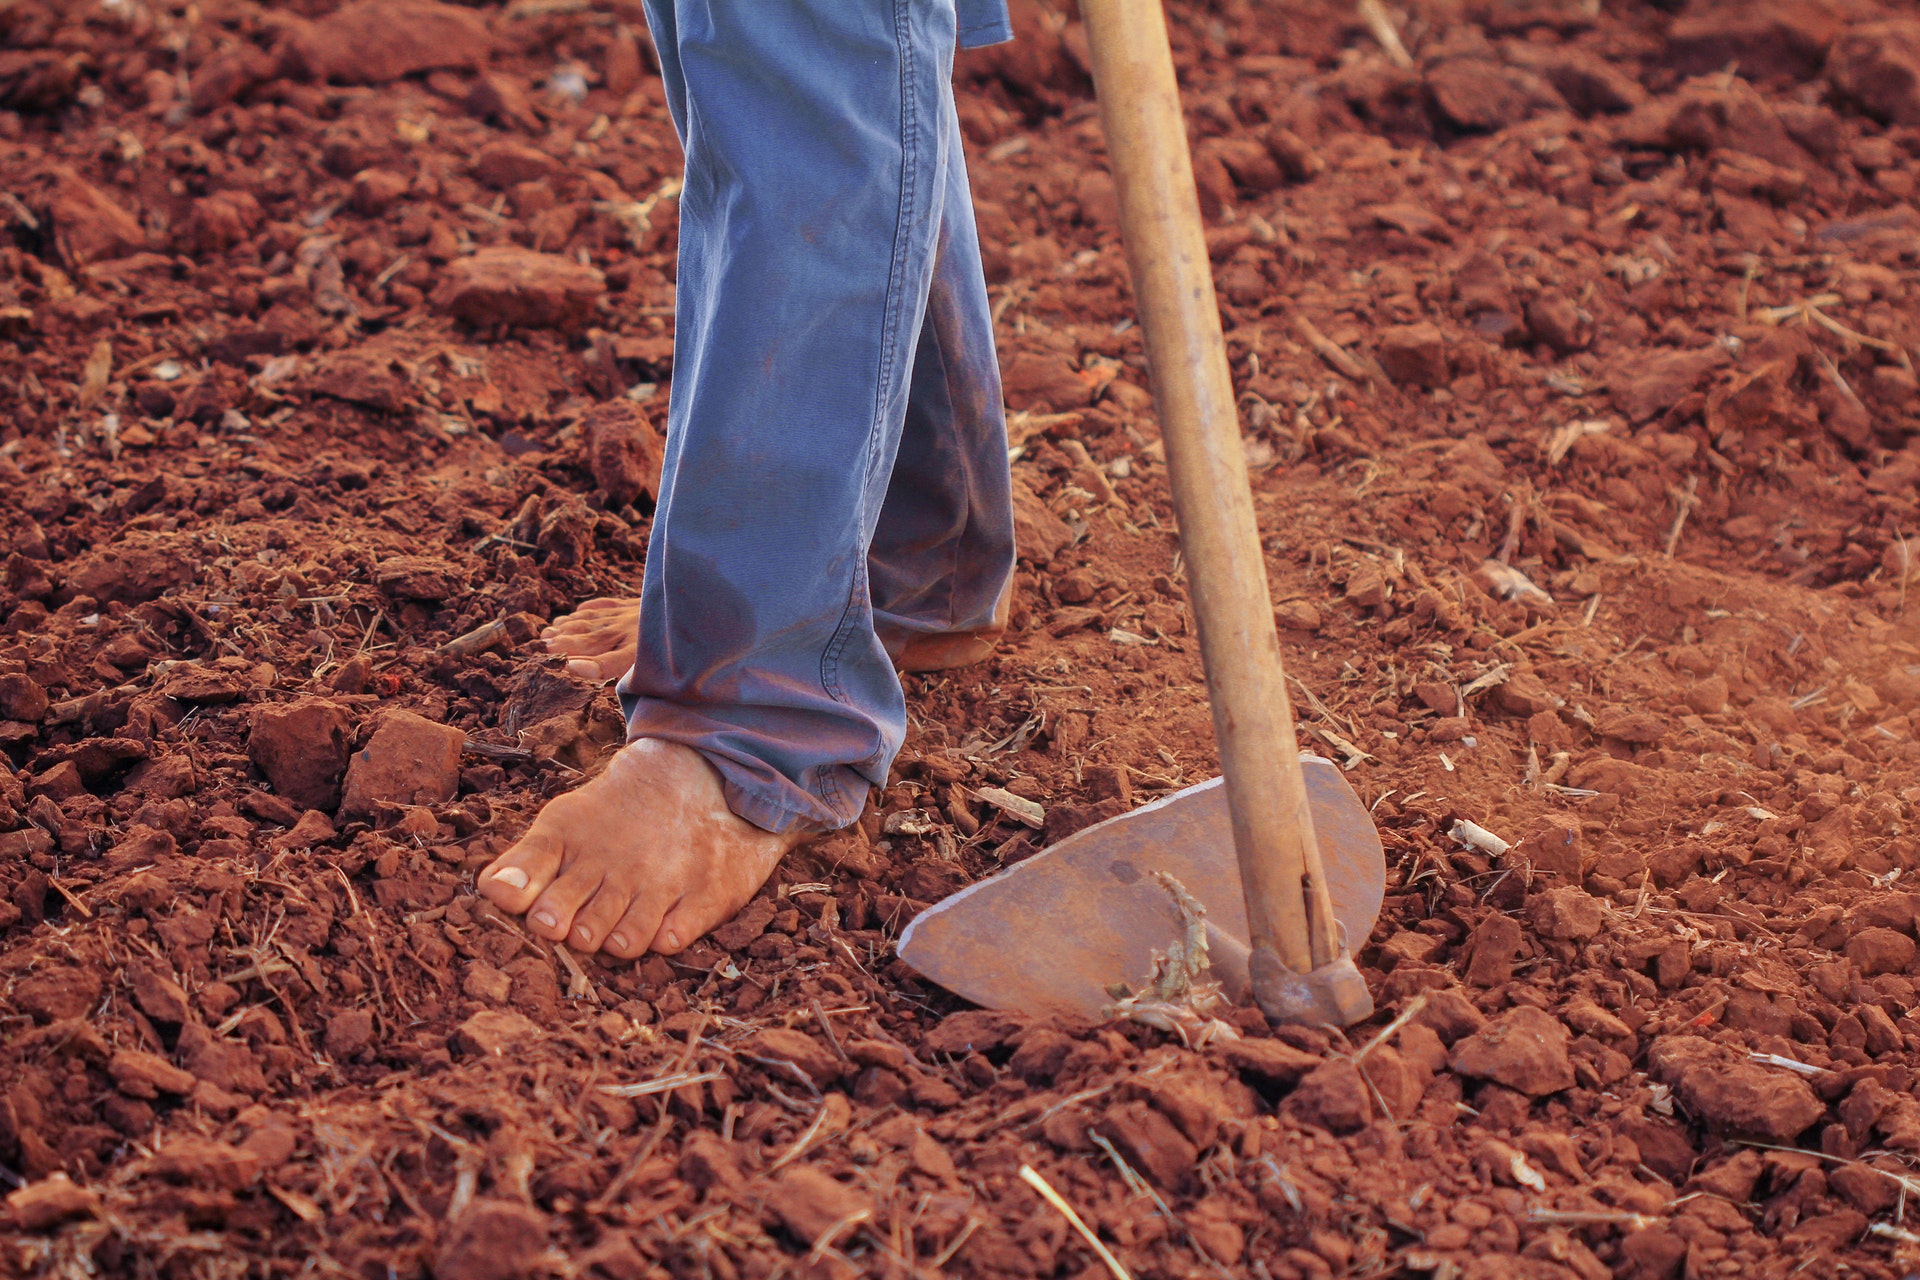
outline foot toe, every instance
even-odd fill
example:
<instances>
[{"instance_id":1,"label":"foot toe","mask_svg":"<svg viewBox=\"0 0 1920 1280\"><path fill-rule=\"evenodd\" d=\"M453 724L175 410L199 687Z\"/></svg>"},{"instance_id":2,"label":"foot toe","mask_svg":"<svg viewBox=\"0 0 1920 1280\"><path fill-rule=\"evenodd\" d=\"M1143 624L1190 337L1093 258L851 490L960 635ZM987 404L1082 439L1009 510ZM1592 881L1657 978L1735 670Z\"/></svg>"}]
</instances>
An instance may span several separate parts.
<instances>
[{"instance_id":1,"label":"foot toe","mask_svg":"<svg viewBox=\"0 0 1920 1280\"><path fill-rule=\"evenodd\" d=\"M583 952L591 952L605 946L617 924L628 914L636 895L632 885L610 877L602 882L591 898L576 912L566 939L568 944Z\"/></svg>"},{"instance_id":2,"label":"foot toe","mask_svg":"<svg viewBox=\"0 0 1920 1280\"><path fill-rule=\"evenodd\" d=\"M527 925L531 931L551 941L564 941L568 939L577 914L599 889L604 880L599 873L583 866L563 871L533 903L526 913Z\"/></svg>"},{"instance_id":3,"label":"foot toe","mask_svg":"<svg viewBox=\"0 0 1920 1280\"><path fill-rule=\"evenodd\" d=\"M622 959L635 959L644 954L660 929L663 908L660 902L648 895L639 895L632 900L626 912L609 930L601 947L602 951Z\"/></svg>"},{"instance_id":4,"label":"foot toe","mask_svg":"<svg viewBox=\"0 0 1920 1280\"><path fill-rule=\"evenodd\" d=\"M626 629L601 628L554 636L548 643L549 649L562 651L572 657L596 657L636 648L636 637L633 631Z\"/></svg>"},{"instance_id":5,"label":"foot toe","mask_svg":"<svg viewBox=\"0 0 1920 1280\"><path fill-rule=\"evenodd\" d=\"M619 664L610 664L587 658L574 658L567 663L567 671L571 674L584 679L603 682L609 682L622 677L632 665L630 661Z\"/></svg>"},{"instance_id":6,"label":"foot toe","mask_svg":"<svg viewBox=\"0 0 1920 1280\"><path fill-rule=\"evenodd\" d=\"M650 949L661 954L677 954L711 930L732 917L744 903L729 903L705 896L685 898L667 911L652 939Z\"/></svg>"},{"instance_id":7,"label":"foot toe","mask_svg":"<svg viewBox=\"0 0 1920 1280\"><path fill-rule=\"evenodd\" d=\"M478 878L477 887L480 893L501 908L512 913L522 913L553 881L559 871L563 853L561 842L542 829L538 821L516 844L487 867Z\"/></svg>"}]
</instances>

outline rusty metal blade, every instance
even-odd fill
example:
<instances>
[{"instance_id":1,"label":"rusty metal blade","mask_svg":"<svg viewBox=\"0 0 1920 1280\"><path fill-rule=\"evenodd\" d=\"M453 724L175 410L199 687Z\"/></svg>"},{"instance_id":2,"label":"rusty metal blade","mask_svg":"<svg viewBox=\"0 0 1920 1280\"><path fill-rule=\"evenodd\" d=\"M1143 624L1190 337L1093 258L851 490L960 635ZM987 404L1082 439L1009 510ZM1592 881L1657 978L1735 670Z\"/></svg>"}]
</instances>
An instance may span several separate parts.
<instances>
[{"instance_id":1,"label":"rusty metal blade","mask_svg":"<svg viewBox=\"0 0 1920 1280\"><path fill-rule=\"evenodd\" d=\"M1152 873L1163 870L1178 879L1207 909L1213 970L1232 999L1240 1000L1247 989L1248 929L1224 786L1216 778L1077 833L1036 856L935 905L912 920L899 942L898 955L925 976L982 1007L1097 1018L1113 1000L1106 988L1119 981L1138 991L1148 981L1154 950L1164 951L1181 934L1178 913ZM1381 907L1385 874L1383 848L1366 808L1333 763L1316 756L1302 759L1314 825L1336 915L1353 949L1365 944Z\"/></svg>"}]
</instances>

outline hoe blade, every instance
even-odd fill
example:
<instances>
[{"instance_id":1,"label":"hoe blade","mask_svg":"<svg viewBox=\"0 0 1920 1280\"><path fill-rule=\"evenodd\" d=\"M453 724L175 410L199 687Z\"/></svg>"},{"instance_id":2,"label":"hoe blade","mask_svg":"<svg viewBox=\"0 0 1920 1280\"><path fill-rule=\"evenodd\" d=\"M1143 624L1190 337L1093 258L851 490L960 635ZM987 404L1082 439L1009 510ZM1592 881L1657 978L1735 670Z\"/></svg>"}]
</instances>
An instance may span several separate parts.
<instances>
[{"instance_id":1,"label":"hoe blade","mask_svg":"<svg viewBox=\"0 0 1920 1280\"><path fill-rule=\"evenodd\" d=\"M1121 982L1136 992L1148 984L1155 950L1163 952L1182 934L1179 913L1153 872L1175 876L1206 909L1213 973L1236 1003L1247 994L1248 929L1223 780L1215 778L1077 833L1024 862L950 897L917 916L900 939L898 955L925 976L982 1007L1098 1019L1114 999L1107 988ZM1385 871L1382 845L1365 807L1332 762L1311 756L1302 760L1317 840L1336 916L1353 950L1365 943L1381 908Z\"/></svg>"}]
</instances>

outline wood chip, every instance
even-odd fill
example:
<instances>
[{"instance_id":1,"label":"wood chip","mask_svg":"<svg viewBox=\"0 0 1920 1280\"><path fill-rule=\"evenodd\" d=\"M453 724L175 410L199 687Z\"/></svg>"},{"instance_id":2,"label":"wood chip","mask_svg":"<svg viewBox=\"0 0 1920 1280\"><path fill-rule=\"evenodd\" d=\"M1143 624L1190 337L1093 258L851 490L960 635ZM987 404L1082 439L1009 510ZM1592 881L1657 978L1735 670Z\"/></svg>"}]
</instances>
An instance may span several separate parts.
<instances>
[{"instance_id":1,"label":"wood chip","mask_svg":"<svg viewBox=\"0 0 1920 1280\"><path fill-rule=\"evenodd\" d=\"M1045 810L1039 803L1013 794L999 787L978 788L972 792L975 798L1032 828L1039 829L1044 825Z\"/></svg>"}]
</instances>

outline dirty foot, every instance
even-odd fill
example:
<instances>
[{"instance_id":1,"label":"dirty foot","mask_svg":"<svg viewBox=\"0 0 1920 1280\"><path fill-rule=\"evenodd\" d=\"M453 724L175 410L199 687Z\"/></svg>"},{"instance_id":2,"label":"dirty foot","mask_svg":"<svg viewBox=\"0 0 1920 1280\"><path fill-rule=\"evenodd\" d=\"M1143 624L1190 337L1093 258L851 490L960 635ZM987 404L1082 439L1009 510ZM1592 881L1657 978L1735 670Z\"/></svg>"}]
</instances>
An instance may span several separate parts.
<instances>
[{"instance_id":1,"label":"dirty foot","mask_svg":"<svg viewBox=\"0 0 1920 1280\"><path fill-rule=\"evenodd\" d=\"M568 658L568 671L583 678L605 682L619 679L635 664L639 611L638 599L596 598L581 603L573 613L556 621L540 633L548 652Z\"/></svg>"},{"instance_id":2,"label":"dirty foot","mask_svg":"<svg viewBox=\"0 0 1920 1280\"><path fill-rule=\"evenodd\" d=\"M521 840L479 875L478 890L502 909L526 916L530 931L583 952L602 951L618 958L635 958L649 950L673 954L734 915L764 883L782 857L802 837L767 833L733 814L725 802L720 775L696 750L674 743L645 739L627 745L593 780L545 805Z\"/></svg>"}]
</instances>

